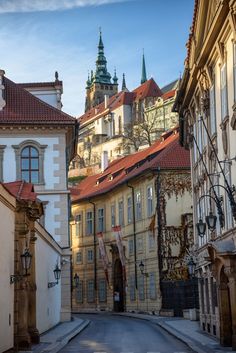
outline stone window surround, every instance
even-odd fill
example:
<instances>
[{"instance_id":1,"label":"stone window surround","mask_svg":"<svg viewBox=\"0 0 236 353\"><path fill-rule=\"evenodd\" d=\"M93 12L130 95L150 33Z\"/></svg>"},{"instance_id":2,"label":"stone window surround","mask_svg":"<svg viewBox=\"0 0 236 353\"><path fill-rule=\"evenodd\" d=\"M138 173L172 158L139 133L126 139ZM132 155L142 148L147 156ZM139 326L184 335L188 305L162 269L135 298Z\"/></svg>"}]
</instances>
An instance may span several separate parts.
<instances>
[{"instance_id":1,"label":"stone window surround","mask_svg":"<svg viewBox=\"0 0 236 353\"><path fill-rule=\"evenodd\" d=\"M0 180L2 183L3 179L3 160L4 150L6 146L7 145L0 145Z\"/></svg>"},{"instance_id":2,"label":"stone window surround","mask_svg":"<svg viewBox=\"0 0 236 353\"><path fill-rule=\"evenodd\" d=\"M15 151L16 165L16 178L17 180L21 180L21 164L20 166L21 160L21 154L23 149L28 146L32 146L32 147L36 148L39 154L39 181L36 185L42 184L40 185L45 184L44 175L44 152L48 145L42 145L36 141L34 140L26 140L17 145L12 145L12 147Z\"/></svg>"}]
</instances>

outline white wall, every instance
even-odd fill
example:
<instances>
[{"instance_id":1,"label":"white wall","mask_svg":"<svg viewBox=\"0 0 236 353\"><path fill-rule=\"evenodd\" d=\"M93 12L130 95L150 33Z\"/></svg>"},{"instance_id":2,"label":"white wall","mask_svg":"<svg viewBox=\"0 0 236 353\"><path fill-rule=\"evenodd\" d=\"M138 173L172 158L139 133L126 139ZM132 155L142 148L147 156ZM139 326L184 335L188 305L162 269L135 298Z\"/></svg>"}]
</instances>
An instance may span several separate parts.
<instances>
[{"instance_id":1,"label":"white wall","mask_svg":"<svg viewBox=\"0 0 236 353\"><path fill-rule=\"evenodd\" d=\"M59 284L51 288L48 288L48 282L55 282L54 274L53 271L58 260L60 268L60 257L59 253L38 234L36 234L37 238L36 245L36 286L37 284L36 298L37 328L40 334L45 331L49 329L60 322L61 300L61 281L60 279Z\"/></svg>"},{"instance_id":2,"label":"white wall","mask_svg":"<svg viewBox=\"0 0 236 353\"><path fill-rule=\"evenodd\" d=\"M0 240L1 244L0 249L0 257L1 261L0 272L0 353L13 347L13 336L14 314L14 284L10 284L10 275L14 274L14 210L9 209L7 206L0 201L0 215L1 225ZM2 196L2 186L0 190Z\"/></svg>"},{"instance_id":3,"label":"white wall","mask_svg":"<svg viewBox=\"0 0 236 353\"><path fill-rule=\"evenodd\" d=\"M174 194L169 200L167 197L166 202L167 200L166 207L166 225L169 226L176 226L176 227L181 225L181 216L182 214L191 213L193 212L192 205L192 195L188 192L185 191L184 194L176 199L176 197Z\"/></svg>"}]
</instances>

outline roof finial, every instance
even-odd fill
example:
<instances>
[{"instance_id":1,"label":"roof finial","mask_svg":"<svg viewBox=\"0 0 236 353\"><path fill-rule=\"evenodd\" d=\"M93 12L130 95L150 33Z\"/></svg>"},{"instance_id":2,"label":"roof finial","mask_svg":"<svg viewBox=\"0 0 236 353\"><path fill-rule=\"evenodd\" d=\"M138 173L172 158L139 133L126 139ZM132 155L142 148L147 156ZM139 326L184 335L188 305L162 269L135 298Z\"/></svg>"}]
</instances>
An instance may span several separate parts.
<instances>
[{"instance_id":1,"label":"roof finial","mask_svg":"<svg viewBox=\"0 0 236 353\"><path fill-rule=\"evenodd\" d=\"M126 91L127 90L126 86L125 75L123 72L122 86L122 91Z\"/></svg>"},{"instance_id":2,"label":"roof finial","mask_svg":"<svg viewBox=\"0 0 236 353\"><path fill-rule=\"evenodd\" d=\"M103 53L104 45L103 46L102 35L102 31L100 26L99 28L99 44L98 45L99 53Z\"/></svg>"},{"instance_id":3,"label":"roof finial","mask_svg":"<svg viewBox=\"0 0 236 353\"><path fill-rule=\"evenodd\" d=\"M141 84L142 84L147 81L146 68L144 53L144 49L143 49L142 64L142 71L141 80Z\"/></svg>"},{"instance_id":4,"label":"roof finial","mask_svg":"<svg viewBox=\"0 0 236 353\"><path fill-rule=\"evenodd\" d=\"M118 78L116 74L116 66L114 69L114 73L113 80L114 84L117 84L118 80Z\"/></svg>"},{"instance_id":5,"label":"roof finial","mask_svg":"<svg viewBox=\"0 0 236 353\"><path fill-rule=\"evenodd\" d=\"M55 81L58 81L59 77L58 71L55 71Z\"/></svg>"}]
</instances>

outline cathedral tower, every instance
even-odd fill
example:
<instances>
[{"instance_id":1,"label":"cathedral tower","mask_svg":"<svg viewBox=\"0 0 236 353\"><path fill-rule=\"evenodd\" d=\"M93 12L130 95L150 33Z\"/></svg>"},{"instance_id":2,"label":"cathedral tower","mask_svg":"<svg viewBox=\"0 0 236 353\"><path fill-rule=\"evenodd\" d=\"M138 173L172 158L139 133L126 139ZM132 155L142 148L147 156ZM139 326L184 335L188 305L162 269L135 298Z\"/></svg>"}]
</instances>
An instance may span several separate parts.
<instances>
[{"instance_id":1,"label":"cathedral tower","mask_svg":"<svg viewBox=\"0 0 236 353\"><path fill-rule=\"evenodd\" d=\"M111 76L107 69L107 61L104 55L104 47L102 39L102 34L100 29L100 34L98 48L98 56L96 62L96 68L95 73L91 72L86 83L86 95L85 112L103 101L104 101L104 96L107 95L110 97L118 92L118 79L116 75L116 69L111 83Z\"/></svg>"}]
</instances>

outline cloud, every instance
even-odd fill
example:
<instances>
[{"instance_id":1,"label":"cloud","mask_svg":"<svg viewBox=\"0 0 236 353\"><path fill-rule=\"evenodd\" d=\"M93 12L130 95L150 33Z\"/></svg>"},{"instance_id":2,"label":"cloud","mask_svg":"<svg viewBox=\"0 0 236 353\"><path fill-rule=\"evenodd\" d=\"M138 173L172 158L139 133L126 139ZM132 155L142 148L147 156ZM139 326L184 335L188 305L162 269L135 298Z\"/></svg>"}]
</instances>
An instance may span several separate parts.
<instances>
[{"instance_id":1,"label":"cloud","mask_svg":"<svg viewBox=\"0 0 236 353\"><path fill-rule=\"evenodd\" d=\"M48 11L52 11L69 10L75 8L90 6L98 6L108 4L121 2L130 1L131 0L59 0L18 0L0 0L0 14L3 13L29 12Z\"/></svg>"}]
</instances>

